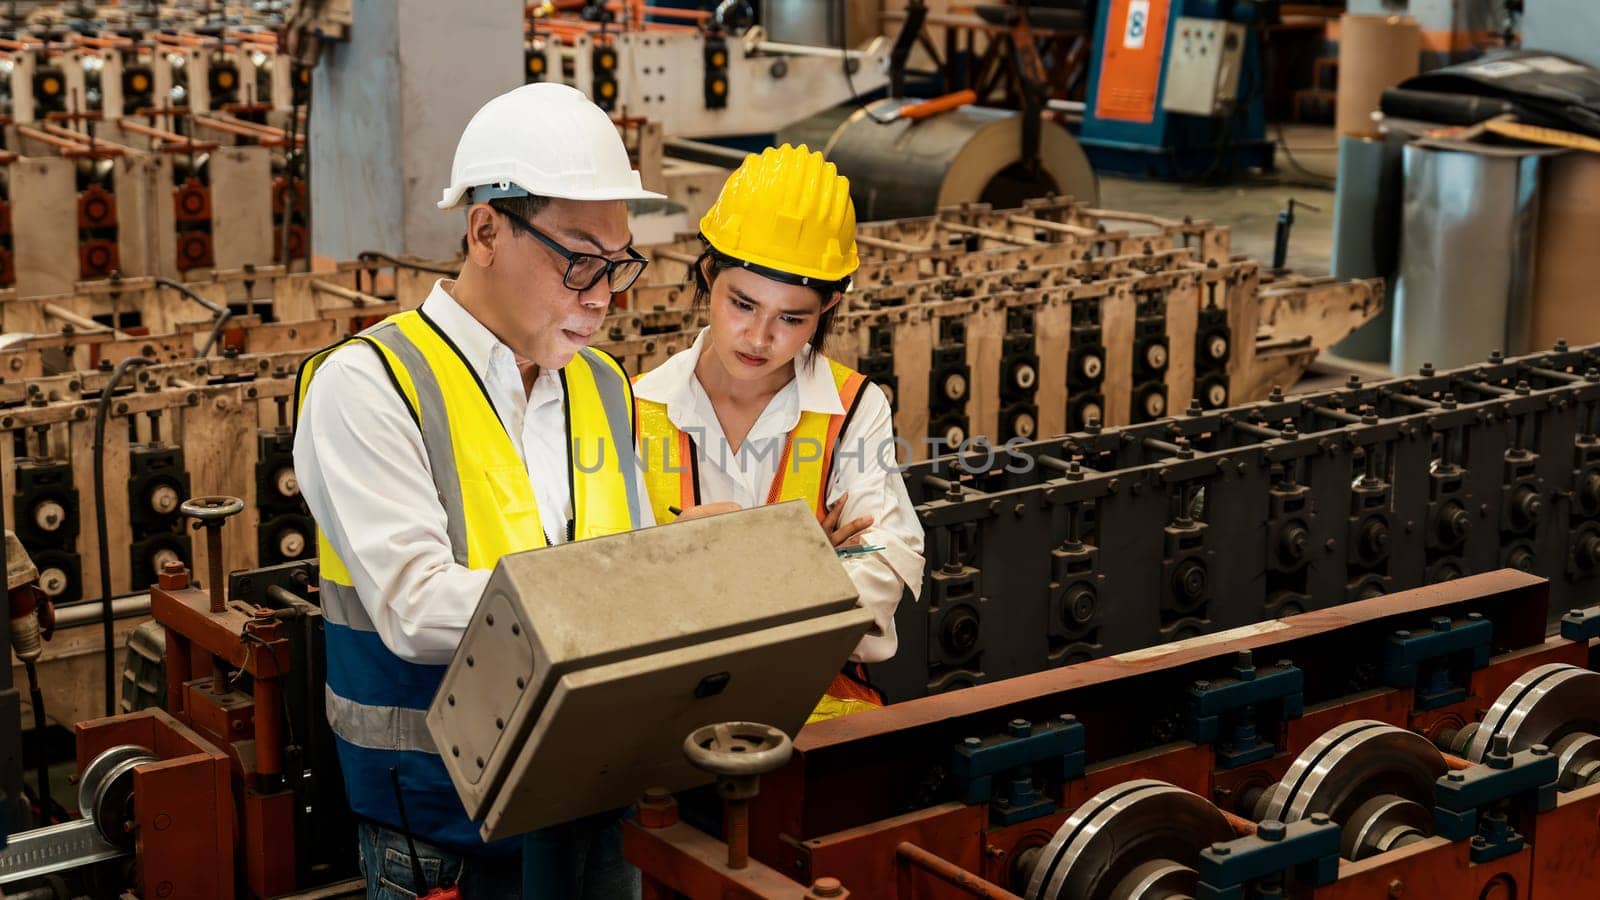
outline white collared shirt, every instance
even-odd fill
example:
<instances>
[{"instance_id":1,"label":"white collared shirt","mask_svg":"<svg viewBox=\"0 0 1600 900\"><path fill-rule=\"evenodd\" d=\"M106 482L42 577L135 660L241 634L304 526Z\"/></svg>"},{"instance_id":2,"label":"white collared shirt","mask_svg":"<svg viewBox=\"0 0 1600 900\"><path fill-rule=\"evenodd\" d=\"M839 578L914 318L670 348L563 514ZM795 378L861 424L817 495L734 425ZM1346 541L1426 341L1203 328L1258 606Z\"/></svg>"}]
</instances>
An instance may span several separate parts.
<instances>
[{"instance_id":1,"label":"white collared shirt","mask_svg":"<svg viewBox=\"0 0 1600 900\"><path fill-rule=\"evenodd\" d=\"M845 558L845 567L860 594L859 604L873 614L877 629L861 640L851 660L870 663L890 659L898 648L893 616L907 586L914 600L922 587L924 534L901 477L892 467L896 464L891 407L882 389L869 383L863 390L855 412L840 439L825 498L829 506L848 493L841 522L869 514L875 521L862 536L865 544L885 547L884 551ZM775 395L753 425L737 453L730 448L710 400L694 373L708 338L704 329L692 346L640 378L634 387L636 397L664 404L672 425L695 438L701 503L731 501L746 509L764 504L777 471L783 443L805 410L834 416L844 412L827 360L806 346L794 360L795 377Z\"/></svg>"},{"instance_id":2,"label":"white collared shirt","mask_svg":"<svg viewBox=\"0 0 1600 900\"><path fill-rule=\"evenodd\" d=\"M491 573L455 563L447 533L445 512L436 493L420 432L374 350L354 343L331 354L321 365L299 413L294 447L295 471L311 513L348 568L361 601L387 648L402 659L423 664L447 664L457 647ZM440 280L420 308L453 341L482 383L528 470L547 541L565 542L567 521L572 516L563 390L556 371L542 369L526 395L513 351L455 301L448 291L454 283ZM641 478L639 496L645 526L654 524Z\"/></svg>"}]
</instances>

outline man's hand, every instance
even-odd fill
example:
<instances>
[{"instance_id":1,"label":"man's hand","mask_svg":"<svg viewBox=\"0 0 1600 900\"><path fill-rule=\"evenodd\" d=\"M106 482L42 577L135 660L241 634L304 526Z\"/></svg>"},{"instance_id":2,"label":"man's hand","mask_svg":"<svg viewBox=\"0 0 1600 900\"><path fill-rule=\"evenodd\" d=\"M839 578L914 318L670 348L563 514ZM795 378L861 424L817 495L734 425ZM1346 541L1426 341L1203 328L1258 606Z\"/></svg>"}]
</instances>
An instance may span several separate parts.
<instances>
[{"instance_id":1,"label":"man's hand","mask_svg":"<svg viewBox=\"0 0 1600 900\"><path fill-rule=\"evenodd\" d=\"M863 516L842 524L840 520L843 509L848 499L848 494L844 494L833 506L828 508L822 525L834 548L859 545L862 539L860 534L873 524L874 519L870 516Z\"/></svg>"},{"instance_id":2,"label":"man's hand","mask_svg":"<svg viewBox=\"0 0 1600 900\"><path fill-rule=\"evenodd\" d=\"M736 503L726 501L686 507L674 521L683 521L716 515L736 511L742 508Z\"/></svg>"}]
</instances>

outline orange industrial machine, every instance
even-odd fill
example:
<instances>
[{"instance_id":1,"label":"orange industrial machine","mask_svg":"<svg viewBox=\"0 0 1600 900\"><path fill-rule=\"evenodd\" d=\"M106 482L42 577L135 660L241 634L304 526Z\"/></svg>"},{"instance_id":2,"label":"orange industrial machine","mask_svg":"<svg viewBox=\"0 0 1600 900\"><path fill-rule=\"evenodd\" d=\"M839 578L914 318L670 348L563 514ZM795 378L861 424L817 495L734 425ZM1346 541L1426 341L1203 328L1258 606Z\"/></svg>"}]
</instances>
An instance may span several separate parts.
<instances>
[{"instance_id":1,"label":"orange industrial machine","mask_svg":"<svg viewBox=\"0 0 1600 900\"><path fill-rule=\"evenodd\" d=\"M165 706L81 723L76 728L82 820L10 835L10 847L0 854L0 890L38 889L36 880L48 874L75 891L102 896L128 890L142 898L278 897L354 875L354 825L347 807L331 740L322 712L321 612L314 603L314 560L225 575L222 562L223 521L245 509L238 498L207 497L188 500L179 509L205 530L208 571L202 586L180 560L167 561L150 593L152 614L166 634Z\"/></svg>"},{"instance_id":2,"label":"orange industrial machine","mask_svg":"<svg viewBox=\"0 0 1600 900\"><path fill-rule=\"evenodd\" d=\"M644 871L647 898L1027 898L1031 900L1448 898L1452 900L1568 900L1592 896L1600 865L1600 673L1596 672L1600 609L1571 611L1556 636L1546 636L1546 582L1505 570L973 688L808 726L786 752L772 752L752 728L692 736L685 749L693 762L719 774L719 797L648 792L626 832L626 855Z\"/></svg>"}]
</instances>

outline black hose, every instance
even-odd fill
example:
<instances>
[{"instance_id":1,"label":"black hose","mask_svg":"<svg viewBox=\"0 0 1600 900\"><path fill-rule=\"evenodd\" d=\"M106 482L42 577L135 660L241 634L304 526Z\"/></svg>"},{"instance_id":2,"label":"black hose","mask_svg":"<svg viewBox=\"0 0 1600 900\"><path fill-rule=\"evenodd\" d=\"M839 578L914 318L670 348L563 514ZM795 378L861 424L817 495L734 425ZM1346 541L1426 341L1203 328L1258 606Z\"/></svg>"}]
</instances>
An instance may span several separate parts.
<instances>
[{"instance_id":1,"label":"black hose","mask_svg":"<svg viewBox=\"0 0 1600 900\"><path fill-rule=\"evenodd\" d=\"M360 261L377 260L399 268L403 268L454 277L460 274L458 270L423 263L403 261L387 254L376 251L361 251L357 257Z\"/></svg>"},{"instance_id":2,"label":"black hose","mask_svg":"<svg viewBox=\"0 0 1600 900\"><path fill-rule=\"evenodd\" d=\"M219 340L226 326L231 319L232 311L224 311L217 319L206 341L197 353L195 358L202 358L207 357Z\"/></svg>"},{"instance_id":3,"label":"black hose","mask_svg":"<svg viewBox=\"0 0 1600 900\"><path fill-rule=\"evenodd\" d=\"M298 159L298 167L303 173L302 178L309 200L312 184L312 158L310 152L312 142L310 131L313 120L312 114L314 91L314 84L306 91L304 104L306 125L305 129L306 145L303 156ZM305 271L309 272L313 270L313 257L311 223L312 210L308 208L305 212L307 224L304 246L305 258ZM285 261L286 271L289 267L287 259ZM298 120L298 112L294 113Z\"/></svg>"},{"instance_id":4,"label":"black hose","mask_svg":"<svg viewBox=\"0 0 1600 900\"><path fill-rule=\"evenodd\" d=\"M42 824L50 824L54 814L48 771L48 761L46 751L46 735L47 723L42 692L39 686L35 661L29 660L23 662L29 684L30 700L33 710L35 740L37 744L38 760L37 776L38 784L37 792L41 811Z\"/></svg>"},{"instance_id":5,"label":"black hose","mask_svg":"<svg viewBox=\"0 0 1600 900\"><path fill-rule=\"evenodd\" d=\"M151 365L152 361L144 357L128 357L117 364L97 403L93 442L94 458L93 478L95 498L101 587L102 623L104 666L105 716L116 714L116 684L112 597L104 480L104 440L106 423L113 394L130 367Z\"/></svg>"},{"instance_id":6,"label":"black hose","mask_svg":"<svg viewBox=\"0 0 1600 900\"><path fill-rule=\"evenodd\" d=\"M215 317L215 324L205 343L197 353L196 358L207 357L218 341L227 322L231 319L232 313L227 307L217 304L183 284L170 278L160 277L154 280L158 286L166 287L175 291L213 313Z\"/></svg>"},{"instance_id":7,"label":"black hose","mask_svg":"<svg viewBox=\"0 0 1600 900\"><path fill-rule=\"evenodd\" d=\"M282 219L283 225L278 258L282 261L286 272L292 272L293 261L290 257L290 235L293 222L294 205L299 165L299 152L298 142L300 105L298 101L291 103L287 145L284 170L286 186ZM299 63L291 63L291 82L297 79L300 70Z\"/></svg>"},{"instance_id":8,"label":"black hose","mask_svg":"<svg viewBox=\"0 0 1600 900\"><path fill-rule=\"evenodd\" d=\"M155 279L155 284L175 290L185 297L200 305L215 315L220 315L227 312L226 308L212 301L183 284L170 278L160 277Z\"/></svg>"}]
</instances>

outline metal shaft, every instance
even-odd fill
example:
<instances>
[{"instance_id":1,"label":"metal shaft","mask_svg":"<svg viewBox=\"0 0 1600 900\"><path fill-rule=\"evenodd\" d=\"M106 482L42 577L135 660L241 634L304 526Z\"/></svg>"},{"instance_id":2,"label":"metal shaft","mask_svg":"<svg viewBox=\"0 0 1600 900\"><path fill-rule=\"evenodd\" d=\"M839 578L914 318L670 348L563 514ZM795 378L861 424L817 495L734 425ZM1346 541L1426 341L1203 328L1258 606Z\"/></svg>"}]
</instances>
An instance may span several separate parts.
<instances>
[{"instance_id":1,"label":"metal shaft","mask_svg":"<svg viewBox=\"0 0 1600 900\"><path fill-rule=\"evenodd\" d=\"M724 837L728 847L727 865L729 869L739 870L748 867L749 819L749 801L729 799L724 802Z\"/></svg>"},{"instance_id":2,"label":"metal shaft","mask_svg":"<svg viewBox=\"0 0 1600 900\"><path fill-rule=\"evenodd\" d=\"M221 521L206 524L208 563L208 586L210 598L210 613L222 613L225 608L222 550Z\"/></svg>"}]
</instances>

